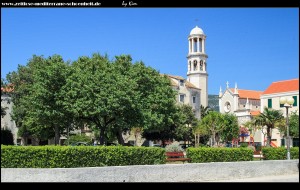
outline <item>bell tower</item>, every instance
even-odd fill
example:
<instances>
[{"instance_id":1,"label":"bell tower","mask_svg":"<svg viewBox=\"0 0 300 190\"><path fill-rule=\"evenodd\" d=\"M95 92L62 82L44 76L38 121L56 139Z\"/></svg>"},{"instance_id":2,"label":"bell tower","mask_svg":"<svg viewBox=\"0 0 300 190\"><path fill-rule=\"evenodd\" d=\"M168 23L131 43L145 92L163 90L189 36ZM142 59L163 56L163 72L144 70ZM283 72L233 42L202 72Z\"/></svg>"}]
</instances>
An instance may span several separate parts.
<instances>
[{"instance_id":1,"label":"bell tower","mask_svg":"<svg viewBox=\"0 0 300 190\"><path fill-rule=\"evenodd\" d=\"M202 29L197 26L196 27L192 29L189 36L188 37L189 46L188 47L188 53L187 57L188 65L187 80L197 87L201 89L201 103L204 107L208 106L208 91L207 87L208 81L207 82L208 77L207 70L207 61L206 61L208 57L205 53L205 43L206 37Z\"/></svg>"}]
</instances>

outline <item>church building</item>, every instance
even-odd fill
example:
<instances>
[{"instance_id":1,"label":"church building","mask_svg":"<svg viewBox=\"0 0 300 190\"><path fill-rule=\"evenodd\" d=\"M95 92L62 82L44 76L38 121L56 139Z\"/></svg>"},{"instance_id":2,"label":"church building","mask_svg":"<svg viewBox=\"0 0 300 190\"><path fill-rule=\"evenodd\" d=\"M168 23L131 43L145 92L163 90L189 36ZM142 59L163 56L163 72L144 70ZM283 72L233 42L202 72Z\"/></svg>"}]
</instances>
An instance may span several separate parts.
<instances>
[{"instance_id":1,"label":"church building","mask_svg":"<svg viewBox=\"0 0 300 190\"><path fill-rule=\"evenodd\" d=\"M201 115L200 106L208 107L208 85L207 60L208 56L205 52L205 43L206 37L202 29L197 26L192 29L188 37L188 44L187 67L187 79L180 76L167 75L171 81L172 87L178 92L178 96L176 99L178 103L188 104L193 108L196 118L200 119Z\"/></svg>"},{"instance_id":2,"label":"church building","mask_svg":"<svg viewBox=\"0 0 300 190\"><path fill-rule=\"evenodd\" d=\"M229 84L227 81L226 86L226 88L224 92L222 92L222 88L220 86L219 99L219 105L220 113L231 113L237 116L239 125L241 125L251 120L253 116L257 115L260 113L261 107L260 97L264 91L246 90L238 89L237 84L235 84L235 88L229 88Z\"/></svg>"}]
</instances>

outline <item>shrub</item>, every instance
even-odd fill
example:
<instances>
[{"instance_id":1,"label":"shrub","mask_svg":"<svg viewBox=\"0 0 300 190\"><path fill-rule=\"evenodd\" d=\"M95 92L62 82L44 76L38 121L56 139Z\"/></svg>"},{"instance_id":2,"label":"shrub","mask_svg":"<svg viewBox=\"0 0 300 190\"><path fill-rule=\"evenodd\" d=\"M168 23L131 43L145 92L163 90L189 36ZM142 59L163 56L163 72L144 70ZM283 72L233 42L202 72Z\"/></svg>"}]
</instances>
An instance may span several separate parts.
<instances>
[{"instance_id":1,"label":"shrub","mask_svg":"<svg viewBox=\"0 0 300 190\"><path fill-rule=\"evenodd\" d=\"M173 142L173 143L166 146L165 148L166 152L183 152L184 150L183 149L178 142Z\"/></svg>"},{"instance_id":2,"label":"shrub","mask_svg":"<svg viewBox=\"0 0 300 190\"><path fill-rule=\"evenodd\" d=\"M134 147L112 146L1 146L1 168L64 168L87 167L112 166L135 165L146 165L161 164L165 163L165 150L161 148L147 147Z\"/></svg>"},{"instance_id":3,"label":"shrub","mask_svg":"<svg viewBox=\"0 0 300 190\"><path fill-rule=\"evenodd\" d=\"M286 160L287 158L287 149L283 147L276 147L278 148L270 147L265 147L263 148L262 149L262 154L264 155L264 159L267 160ZM290 158L293 159L299 159L299 147L291 147L290 150Z\"/></svg>"},{"instance_id":4,"label":"shrub","mask_svg":"<svg viewBox=\"0 0 300 190\"><path fill-rule=\"evenodd\" d=\"M70 136L69 135L69 139L67 139L64 143L66 146L69 142L70 146L72 144L74 144L78 142L82 142L91 143L91 138L85 135L86 134L81 135L83 134L78 134Z\"/></svg>"},{"instance_id":5,"label":"shrub","mask_svg":"<svg viewBox=\"0 0 300 190\"><path fill-rule=\"evenodd\" d=\"M216 162L223 162L242 161L249 161L253 160L253 152L251 149L245 148L203 148L199 147L201 148L188 148L187 151L187 157L190 158L192 163Z\"/></svg>"},{"instance_id":6,"label":"shrub","mask_svg":"<svg viewBox=\"0 0 300 190\"><path fill-rule=\"evenodd\" d=\"M240 147L245 147L243 148L248 147L248 143L246 142L241 142L240 145Z\"/></svg>"},{"instance_id":7,"label":"shrub","mask_svg":"<svg viewBox=\"0 0 300 190\"><path fill-rule=\"evenodd\" d=\"M256 151L255 147L253 146L248 146L247 148L252 150L253 152Z\"/></svg>"},{"instance_id":8,"label":"shrub","mask_svg":"<svg viewBox=\"0 0 300 190\"><path fill-rule=\"evenodd\" d=\"M11 131L10 130L2 129L1 129L1 144L6 145L12 145L14 144L13 139L13 135Z\"/></svg>"}]
</instances>

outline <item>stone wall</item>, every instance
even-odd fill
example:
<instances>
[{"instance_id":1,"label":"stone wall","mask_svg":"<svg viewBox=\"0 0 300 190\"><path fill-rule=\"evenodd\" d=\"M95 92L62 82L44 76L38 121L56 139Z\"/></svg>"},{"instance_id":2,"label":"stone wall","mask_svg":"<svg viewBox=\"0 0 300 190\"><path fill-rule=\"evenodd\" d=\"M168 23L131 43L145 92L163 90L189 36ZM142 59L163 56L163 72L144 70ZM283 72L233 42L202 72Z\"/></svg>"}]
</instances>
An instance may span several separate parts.
<instances>
[{"instance_id":1,"label":"stone wall","mask_svg":"<svg viewBox=\"0 0 300 190\"><path fill-rule=\"evenodd\" d=\"M4 182L205 182L229 179L238 179L255 177L298 174L299 172L298 166L299 160L273 160L271 161L256 161L234 162L199 163L175 164L151 165L120 166L106 167L74 168L54 168L50 169L32 168L1 168L1 181Z\"/></svg>"}]
</instances>

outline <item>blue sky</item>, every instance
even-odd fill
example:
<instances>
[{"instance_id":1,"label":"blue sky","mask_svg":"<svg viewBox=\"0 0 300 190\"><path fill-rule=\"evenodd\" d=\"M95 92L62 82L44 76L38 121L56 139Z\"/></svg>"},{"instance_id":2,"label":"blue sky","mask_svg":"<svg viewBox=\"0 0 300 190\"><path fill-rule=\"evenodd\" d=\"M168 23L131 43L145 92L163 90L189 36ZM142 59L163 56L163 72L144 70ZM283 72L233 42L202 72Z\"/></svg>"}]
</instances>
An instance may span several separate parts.
<instances>
[{"instance_id":1,"label":"blue sky","mask_svg":"<svg viewBox=\"0 0 300 190\"><path fill-rule=\"evenodd\" d=\"M146 65L150 66L163 73L186 77L187 70L188 36L191 30L197 25L202 28L207 37L206 41L208 82L208 94L218 94L220 86L224 89L228 80L231 88L236 81L240 89L259 90L263 91L274 81L299 78L299 8L294 8L1 8L1 77L5 78L6 74L17 69L18 64L25 65L33 55L43 55L47 57L58 53L66 60L74 61L80 56L90 56L94 53L108 54L111 59L116 55L125 54L130 54L134 61L143 61Z\"/></svg>"}]
</instances>

